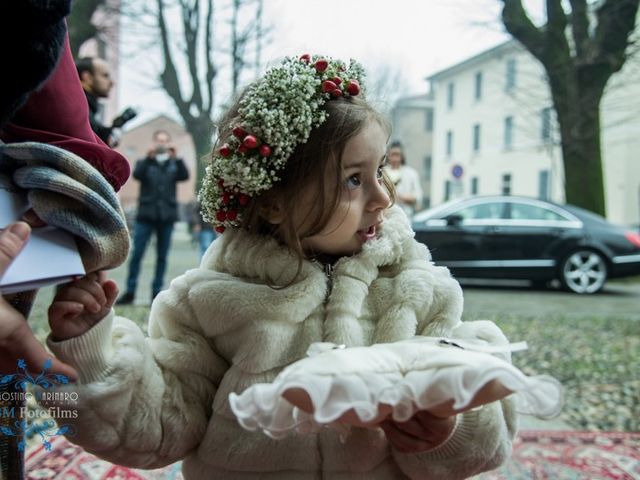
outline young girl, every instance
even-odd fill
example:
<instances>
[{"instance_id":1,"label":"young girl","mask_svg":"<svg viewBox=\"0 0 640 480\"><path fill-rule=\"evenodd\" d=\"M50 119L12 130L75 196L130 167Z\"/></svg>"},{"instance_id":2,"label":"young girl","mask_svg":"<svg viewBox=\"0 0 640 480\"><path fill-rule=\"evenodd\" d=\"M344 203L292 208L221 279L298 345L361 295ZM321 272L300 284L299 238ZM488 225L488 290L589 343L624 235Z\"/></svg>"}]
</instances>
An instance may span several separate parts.
<instances>
[{"instance_id":1,"label":"young girl","mask_svg":"<svg viewBox=\"0 0 640 480\"><path fill-rule=\"evenodd\" d=\"M386 120L364 100L360 64L306 55L286 60L248 88L223 120L201 195L204 213L222 235L211 245L199 268L186 272L157 297L151 308L148 339L130 320L115 316L110 309L118 290L114 283L91 275L60 290L49 312L52 331L49 345L56 355L79 370L79 384L72 387L79 395L76 443L114 463L146 468L158 467L182 459L185 479L229 479L252 478L289 479L343 478L380 479L460 479L498 466L509 454L515 427L515 412L506 392L492 385L472 404L484 406L461 413L448 409L419 412L402 424L389 418L368 428L355 427L345 440L333 429L275 440L261 433L242 430L231 411L227 397L257 383L272 381L284 367L304 357L310 343L324 341L353 347L408 339L416 335L452 335L456 329L497 344L507 341L497 327L489 322L461 324L462 292L446 269L432 265L426 247L415 242L406 216L392 204L392 192L384 173L386 142L390 133Z\"/></svg>"}]
</instances>

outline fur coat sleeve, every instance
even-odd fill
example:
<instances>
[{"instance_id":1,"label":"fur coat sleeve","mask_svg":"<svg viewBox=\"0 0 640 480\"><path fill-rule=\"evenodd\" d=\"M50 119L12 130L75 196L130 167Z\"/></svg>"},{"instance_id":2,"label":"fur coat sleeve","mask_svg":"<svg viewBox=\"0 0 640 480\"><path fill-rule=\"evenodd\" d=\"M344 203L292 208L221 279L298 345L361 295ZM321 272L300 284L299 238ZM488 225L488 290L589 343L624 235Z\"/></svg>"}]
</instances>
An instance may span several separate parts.
<instances>
[{"instance_id":1,"label":"fur coat sleeve","mask_svg":"<svg viewBox=\"0 0 640 480\"><path fill-rule=\"evenodd\" d=\"M187 283L179 279L173 282L171 289L161 293L154 302L150 316L149 335L146 339L139 327L131 321L111 314L82 336L61 342L48 341L49 348L62 360L74 366L80 373L79 384L66 389L78 393L78 413L75 425L77 433L73 440L88 451L114 463L143 468L154 468L172 463L182 458L199 444L207 426L217 386L227 367L226 362L216 354L204 337L190 306Z\"/></svg>"}]
</instances>

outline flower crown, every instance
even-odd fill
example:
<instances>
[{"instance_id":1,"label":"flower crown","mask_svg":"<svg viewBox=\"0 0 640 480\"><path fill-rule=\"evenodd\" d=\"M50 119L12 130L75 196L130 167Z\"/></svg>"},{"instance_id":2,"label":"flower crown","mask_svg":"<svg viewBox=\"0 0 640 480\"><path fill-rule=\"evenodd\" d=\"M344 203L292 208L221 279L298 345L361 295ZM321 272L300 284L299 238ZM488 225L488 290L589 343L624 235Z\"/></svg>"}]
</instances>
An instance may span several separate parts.
<instances>
[{"instance_id":1,"label":"flower crown","mask_svg":"<svg viewBox=\"0 0 640 480\"><path fill-rule=\"evenodd\" d=\"M288 57L278 66L269 69L261 79L250 86L239 104L238 115L239 119L227 138L218 139L218 147L212 154L211 162L208 166L199 195L204 219L215 226L217 232L222 233L226 227L240 226L243 213L251 199L258 194L269 189L280 179L279 175L296 146L307 141L312 129L321 125L329 116L321 107L331 98L361 95L364 70L360 64L352 59L348 65L339 60L305 54L298 58Z\"/></svg>"}]
</instances>

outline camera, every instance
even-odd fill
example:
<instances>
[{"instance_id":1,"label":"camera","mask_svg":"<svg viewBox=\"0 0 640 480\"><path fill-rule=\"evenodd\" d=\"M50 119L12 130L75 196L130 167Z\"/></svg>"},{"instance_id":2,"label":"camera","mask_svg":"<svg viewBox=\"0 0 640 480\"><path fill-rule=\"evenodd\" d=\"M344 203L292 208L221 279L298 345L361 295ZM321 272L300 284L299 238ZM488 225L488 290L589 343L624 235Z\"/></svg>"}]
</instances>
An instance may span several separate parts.
<instances>
[{"instance_id":1,"label":"camera","mask_svg":"<svg viewBox=\"0 0 640 480\"><path fill-rule=\"evenodd\" d=\"M112 124L112 128L120 128L126 123L132 119L137 116L137 112L132 108L128 107L118 116L113 120Z\"/></svg>"}]
</instances>

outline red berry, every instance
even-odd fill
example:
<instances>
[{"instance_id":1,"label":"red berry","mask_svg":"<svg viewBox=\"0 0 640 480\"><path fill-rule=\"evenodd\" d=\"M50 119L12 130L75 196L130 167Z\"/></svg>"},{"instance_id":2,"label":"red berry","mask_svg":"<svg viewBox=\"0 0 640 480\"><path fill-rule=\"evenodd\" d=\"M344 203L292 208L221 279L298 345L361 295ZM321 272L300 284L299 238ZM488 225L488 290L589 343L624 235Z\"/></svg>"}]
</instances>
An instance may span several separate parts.
<instances>
[{"instance_id":1,"label":"red berry","mask_svg":"<svg viewBox=\"0 0 640 480\"><path fill-rule=\"evenodd\" d=\"M216 232L221 234L225 231L225 227L221 225L217 226L216 225L215 230Z\"/></svg>"},{"instance_id":2,"label":"red berry","mask_svg":"<svg viewBox=\"0 0 640 480\"><path fill-rule=\"evenodd\" d=\"M247 135L244 137L243 144L244 146L249 149L253 149L257 147L259 143L258 139L255 136L251 135Z\"/></svg>"},{"instance_id":3,"label":"red berry","mask_svg":"<svg viewBox=\"0 0 640 480\"><path fill-rule=\"evenodd\" d=\"M322 82L322 92L325 93L331 92L337 88L337 86L333 81L329 80L326 80Z\"/></svg>"},{"instance_id":4,"label":"red berry","mask_svg":"<svg viewBox=\"0 0 640 480\"><path fill-rule=\"evenodd\" d=\"M336 77L332 78L332 80L336 85L340 85L342 83L342 79L339 77Z\"/></svg>"},{"instance_id":5,"label":"red berry","mask_svg":"<svg viewBox=\"0 0 640 480\"><path fill-rule=\"evenodd\" d=\"M224 181L223 179L219 179L217 183L218 187L222 189L224 186Z\"/></svg>"},{"instance_id":6,"label":"red berry","mask_svg":"<svg viewBox=\"0 0 640 480\"><path fill-rule=\"evenodd\" d=\"M268 157L271 155L272 151L270 147L266 144L264 144L260 146L259 150L259 154L264 157Z\"/></svg>"},{"instance_id":7,"label":"red berry","mask_svg":"<svg viewBox=\"0 0 640 480\"><path fill-rule=\"evenodd\" d=\"M238 202L241 206L245 206L249 203L250 199L250 198L248 195L244 194L240 194L238 198Z\"/></svg>"},{"instance_id":8,"label":"red berry","mask_svg":"<svg viewBox=\"0 0 640 480\"><path fill-rule=\"evenodd\" d=\"M220 222L222 222L226 220L227 218L227 214L225 211L221 210L218 210L216 214L216 220Z\"/></svg>"},{"instance_id":9,"label":"red berry","mask_svg":"<svg viewBox=\"0 0 640 480\"><path fill-rule=\"evenodd\" d=\"M306 63L309 63L311 60L311 56L308 54L304 54L300 56L300 60Z\"/></svg>"},{"instance_id":10,"label":"red berry","mask_svg":"<svg viewBox=\"0 0 640 480\"><path fill-rule=\"evenodd\" d=\"M237 211L235 210L229 210L227 213L227 219L230 221L235 221L237 217Z\"/></svg>"},{"instance_id":11,"label":"red berry","mask_svg":"<svg viewBox=\"0 0 640 480\"><path fill-rule=\"evenodd\" d=\"M242 139L247 135L247 133L242 127L238 126L232 130L233 135L239 139L243 140Z\"/></svg>"},{"instance_id":12,"label":"red berry","mask_svg":"<svg viewBox=\"0 0 640 480\"><path fill-rule=\"evenodd\" d=\"M349 81L348 81L346 86L346 90L349 95L355 96L359 94L360 92L360 87L359 83L355 80L351 80Z\"/></svg>"},{"instance_id":13,"label":"red berry","mask_svg":"<svg viewBox=\"0 0 640 480\"><path fill-rule=\"evenodd\" d=\"M225 205L229 203L231 199L231 197L229 193L228 192L224 192L222 196L222 203Z\"/></svg>"},{"instance_id":14,"label":"red berry","mask_svg":"<svg viewBox=\"0 0 640 480\"><path fill-rule=\"evenodd\" d=\"M242 154L246 153L248 150L248 148L243 144L241 144L237 149L238 152Z\"/></svg>"},{"instance_id":15,"label":"red berry","mask_svg":"<svg viewBox=\"0 0 640 480\"><path fill-rule=\"evenodd\" d=\"M228 144L224 144L219 150L220 155L225 158L229 157L231 155L232 151L229 145Z\"/></svg>"},{"instance_id":16,"label":"red berry","mask_svg":"<svg viewBox=\"0 0 640 480\"><path fill-rule=\"evenodd\" d=\"M334 97L338 97L342 95L343 93L341 89L337 88L331 91L331 95Z\"/></svg>"},{"instance_id":17,"label":"red berry","mask_svg":"<svg viewBox=\"0 0 640 480\"><path fill-rule=\"evenodd\" d=\"M314 65L317 72L322 73L328 68L328 61L325 59L320 59L316 61Z\"/></svg>"}]
</instances>

